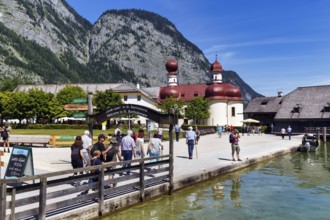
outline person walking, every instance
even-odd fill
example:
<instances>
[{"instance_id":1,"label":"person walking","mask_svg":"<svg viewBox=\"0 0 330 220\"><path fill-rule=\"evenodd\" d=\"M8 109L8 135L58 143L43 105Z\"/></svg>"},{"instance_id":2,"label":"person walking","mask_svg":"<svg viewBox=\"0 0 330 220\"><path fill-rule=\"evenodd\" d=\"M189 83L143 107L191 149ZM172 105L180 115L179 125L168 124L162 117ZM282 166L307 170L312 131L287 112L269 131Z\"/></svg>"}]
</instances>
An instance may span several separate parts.
<instances>
[{"instance_id":1,"label":"person walking","mask_svg":"<svg viewBox=\"0 0 330 220\"><path fill-rule=\"evenodd\" d=\"M222 126L218 126L217 129L218 135L221 139L222 136L223 128Z\"/></svg>"},{"instance_id":2,"label":"person walking","mask_svg":"<svg viewBox=\"0 0 330 220\"><path fill-rule=\"evenodd\" d=\"M85 160L83 153L83 146L82 137L80 136L76 136L75 141L72 145L71 148L71 162L73 169L80 168L84 167L83 166L83 160ZM77 174L75 171L74 176L78 175ZM83 174L83 172L80 172L80 174Z\"/></svg>"},{"instance_id":3,"label":"person walking","mask_svg":"<svg viewBox=\"0 0 330 220\"><path fill-rule=\"evenodd\" d=\"M181 128L182 127L178 125L178 124L176 124L174 130L175 128L176 139L177 143L179 140Z\"/></svg>"},{"instance_id":4,"label":"person walking","mask_svg":"<svg viewBox=\"0 0 330 220\"><path fill-rule=\"evenodd\" d=\"M290 124L287 129L287 133L288 133L289 140L291 140L292 127L291 129Z\"/></svg>"},{"instance_id":5,"label":"person walking","mask_svg":"<svg viewBox=\"0 0 330 220\"><path fill-rule=\"evenodd\" d=\"M0 131L1 131L1 136L3 140L4 153L5 152L6 152L10 153L10 149L9 136L11 129L8 125L7 123ZM6 150L7 147L7 152Z\"/></svg>"},{"instance_id":6,"label":"person walking","mask_svg":"<svg viewBox=\"0 0 330 220\"><path fill-rule=\"evenodd\" d=\"M161 141L158 137L158 134L155 133L153 136L153 138L151 138L149 142L147 154L149 154L150 157L156 157L160 156L161 150L163 150L163 144L162 146ZM157 161L161 160L158 157ZM152 162L155 160L150 160L150 162Z\"/></svg>"},{"instance_id":7,"label":"person walking","mask_svg":"<svg viewBox=\"0 0 330 220\"><path fill-rule=\"evenodd\" d=\"M135 159L136 157L136 152L135 150L136 146L133 138L132 137L132 130L128 130L126 136L122 138L121 144L121 150L124 162L125 161L129 161L133 159L133 155ZM123 166L123 168L129 168L131 167L131 163L124 163ZM127 173L128 176L130 174L130 170L128 170Z\"/></svg>"},{"instance_id":8,"label":"person walking","mask_svg":"<svg viewBox=\"0 0 330 220\"><path fill-rule=\"evenodd\" d=\"M90 153L92 145L92 140L89 136L90 134L88 130L87 129L84 133L83 137L82 135L83 147L84 163L84 167L89 166L90 164L91 158Z\"/></svg>"},{"instance_id":9,"label":"person walking","mask_svg":"<svg viewBox=\"0 0 330 220\"><path fill-rule=\"evenodd\" d=\"M106 136L104 134L100 134L98 137L98 142L94 144L91 150L91 155L94 155L94 151L99 150L101 152L100 159L103 162L105 162L105 156L110 149L111 148L107 148L107 150L104 145L104 140L105 142Z\"/></svg>"},{"instance_id":10,"label":"person walking","mask_svg":"<svg viewBox=\"0 0 330 220\"><path fill-rule=\"evenodd\" d=\"M110 149L107 153L105 158L105 162L108 163L114 163L120 161L121 161L121 151L117 140L116 137L112 137L110 140L110 144L108 148L110 148ZM107 171L109 171L117 167L115 166L117 165L112 165L108 167L107 166ZM105 188L116 187L117 184L115 183L106 186L105 187ZM114 178L115 174L110 174L108 178L110 180Z\"/></svg>"},{"instance_id":11,"label":"person walking","mask_svg":"<svg viewBox=\"0 0 330 220\"><path fill-rule=\"evenodd\" d=\"M189 159L193 159L193 153L195 140L197 136L195 132L193 131L191 126L188 127L188 132L186 134L186 142L188 146L188 151Z\"/></svg>"},{"instance_id":12,"label":"person walking","mask_svg":"<svg viewBox=\"0 0 330 220\"><path fill-rule=\"evenodd\" d=\"M282 139L284 139L284 138L286 131L284 127L283 129L282 127L281 132Z\"/></svg>"},{"instance_id":13,"label":"person walking","mask_svg":"<svg viewBox=\"0 0 330 220\"><path fill-rule=\"evenodd\" d=\"M195 143L197 146L200 139L201 134L197 126L196 125L195 130L196 136Z\"/></svg>"},{"instance_id":14,"label":"person walking","mask_svg":"<svg viewBox=\"0 0 330 220\"><path fill-rule=\"evenodd\" d=\"M135 142L136 146L136 154L137 158L143 158L145 157L144 144L144 130L142 129L141 128L138 132L138 136Z\"/></svg>"},{"instance_id":15,"label":"person walking","mask_svg":"<svg viewBox=\"0 0 330 220\"><path fill-rule=\"evenodd\" d=\"M243 161L240 158L240 150L239 141L240 135L237 129L235 129L231 135L232 137L231 136L232 150L232 160L235 161L236 161L234 155L235 157L235 151L236 153L237 161Z\"/></svg>"}]
</instances>

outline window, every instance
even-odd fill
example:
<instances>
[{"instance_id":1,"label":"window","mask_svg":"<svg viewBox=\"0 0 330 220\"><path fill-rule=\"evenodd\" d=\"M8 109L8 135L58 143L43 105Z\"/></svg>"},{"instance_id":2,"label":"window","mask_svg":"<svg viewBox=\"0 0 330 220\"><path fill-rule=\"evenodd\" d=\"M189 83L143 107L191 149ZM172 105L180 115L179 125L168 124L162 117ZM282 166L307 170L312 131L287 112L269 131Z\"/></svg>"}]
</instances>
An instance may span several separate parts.
<instances>
[{"instance_id":1,"label":"window","mask_svg":"<svg viewBox=\"0 0 330 220\"><path fill-rule=\"evenodd\" d=\"M295 105L297 106L294 106L292 113L300 113L301 107L303 107L299 104Z\"/></svg>"},{"instance_id":2,"label":"window","mask_svg":"<svg viewBox=\"0 0 330 220\"><path fill-rule=\"evenodd\" d=\"M322 111L326 112L330 112L330 106L324 106L324 110Z\"/></svg>"},{"instance_id":3,"label":"window","mask_svg":"<svg viewBox=\"0 0 330 220\"><path fill-rule=\"evenodd\" d=\"M141 101L141 95L138 95L137 97L137 101Z\"/></svg>"},{"instance_id":4,"label":"window","mask_svg":"<svg viewBox=\"0 0 330 220\"><path fill-rule=\"evenodd\" d=\"M128 96L125 95L124 97L124 101L127 101L128 100Z\"/></svg>"},{"instance_id":5,"label":"window","mask_svg":"<svg viewBox=\"0 0 330 220\"><path fill-rule=\"evenodd\" d=\"M231 110L231 116L234 117L235 117L236 113L235 112L235 107L232 107Z\"/></svg>"},{"instance_id":6,"label":"window","mask_svg":"<svg viewBox=\"0 0 330 220\"><path fill-rule=\"evenodd\" d=\"M266 101L264 101L260 104L263 105L267 105L268 102Z\"/></svg>"}]
</instances>

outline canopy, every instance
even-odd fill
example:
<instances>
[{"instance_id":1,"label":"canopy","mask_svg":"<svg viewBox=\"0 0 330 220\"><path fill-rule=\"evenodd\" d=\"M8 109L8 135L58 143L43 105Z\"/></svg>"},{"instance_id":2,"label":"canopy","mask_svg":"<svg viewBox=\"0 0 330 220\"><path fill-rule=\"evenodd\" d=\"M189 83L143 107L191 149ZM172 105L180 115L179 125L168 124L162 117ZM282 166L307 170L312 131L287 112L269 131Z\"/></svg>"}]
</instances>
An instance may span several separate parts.
<instances>
[{"instance_id":1,"label":"canopy","mask_svg":"<svg viewBox=\"0 0 330 220\"><path fill-rule=\"evenodd\" d=\"M260 121L253 119L249 118L244 120L240 121L243 123L260 123Z\"/></svg>"}]
</instances>

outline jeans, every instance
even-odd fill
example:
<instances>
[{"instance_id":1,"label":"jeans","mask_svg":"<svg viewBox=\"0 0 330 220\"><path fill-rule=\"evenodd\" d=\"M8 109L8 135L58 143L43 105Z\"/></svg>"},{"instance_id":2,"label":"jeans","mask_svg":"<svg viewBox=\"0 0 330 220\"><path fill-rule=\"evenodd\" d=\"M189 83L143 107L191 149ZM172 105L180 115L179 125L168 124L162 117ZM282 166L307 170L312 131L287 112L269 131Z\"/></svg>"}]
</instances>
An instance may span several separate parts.
<instances>
[{"instance_id":1,"label":"jeans","mask_svg":"<svg viewBox=\"0 0 330 220\"><path fill-rule=\"evenodd\" d=\"M132 160L133 154L132 150L123 150L122 152L123 160L126 161ZM124 163L123 166L124 169L126 167L129 168L131 167L131 163ZM127 172L128 176L130 173L129 169Z\"/></svg>"},{"instance_id":2,"label":"jeans","mask_svg":"<svg viewBox=\"0 0 330 220\"><path fill-rule=\"evenodd\" d=\"M176 140L178 143L179 140L180 132L175 132L176 134Z\"/></svg>"},{"instance_id":3,"label":"jeans","mask_svg":"<svg viewBox=\"0 0 330 220\"><path fill-rule=\"evenodd\" d=\"M188 151L189 157L191 157L192 159L194 147L194 140L188 140Z\"/></svg>"}]
</instances>

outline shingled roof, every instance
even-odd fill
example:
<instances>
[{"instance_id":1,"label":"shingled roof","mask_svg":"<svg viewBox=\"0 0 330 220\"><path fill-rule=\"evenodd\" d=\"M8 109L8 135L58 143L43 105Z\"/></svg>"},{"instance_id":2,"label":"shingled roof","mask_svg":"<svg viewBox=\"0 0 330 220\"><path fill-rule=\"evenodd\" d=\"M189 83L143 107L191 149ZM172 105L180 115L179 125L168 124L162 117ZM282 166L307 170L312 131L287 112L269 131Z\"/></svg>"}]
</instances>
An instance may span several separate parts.
<instances>
[{"instance_id":1,"label":"shingled roof","mask_svg":"<svg viewBox=\"0 0 330 220\"><path fill-rule=\"evenodd\" d=\"M244 111L244 113L276 113L281 106L281 104L283 97L259 97L250 101Z\"/></svg>"},{"instance_id":2,"label":"shingled roof","mask_svg":"<svg viewBox=\"0 0 330 220\"><path fill-rule=\"evenodd\" d=\"M325 85L322 86L299 87L295 90L288 94L283 98L282 104L275 117L275 120L280 120L303 119L313 119L318 120L322 119L322 120L326 119L330 120L330 85Z\"/></svg>"}]
</instances>

